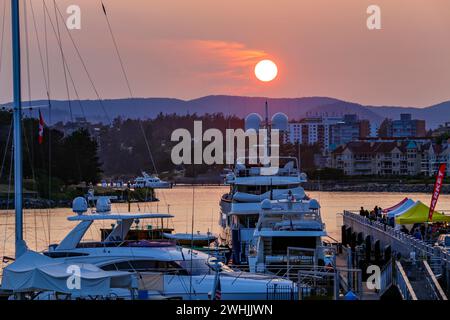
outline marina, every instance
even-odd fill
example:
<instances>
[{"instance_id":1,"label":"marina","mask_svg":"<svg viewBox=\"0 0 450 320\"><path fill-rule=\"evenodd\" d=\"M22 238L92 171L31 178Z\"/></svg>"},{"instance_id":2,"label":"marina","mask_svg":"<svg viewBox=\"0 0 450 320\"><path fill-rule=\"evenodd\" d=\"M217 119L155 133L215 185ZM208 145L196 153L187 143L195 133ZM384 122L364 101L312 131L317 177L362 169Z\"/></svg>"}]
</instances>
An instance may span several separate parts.
<instances>
[{"instance_id":1,"label":"marina","mask_svg":"<svg viewBox=\"0 0 450 320\"><path fill-rule=\"evenodd\" d=\"M411 248L417 248L417 257L423 256L423 252L434 252L433 246L429 244L403 244L394 237L387 237L384 230L385 226L381 224L377 226L361 219L357 209L360 204L370 209L376 205L387 208L402 197L398 194L388 194L332 192L306 192L311 197L320 199L322 218L326 226L327 233L340 242L342 238L342 227L352 228L352 233L366 232L375 239L382 240L381 248L388 244L401 243L396 245L404 256L408 259ZM46 250L48 246L47 235L50 231L51 243L60 243L74 224L66 219L73 214L70 208L64 209L36 210L26 210L24 215L25 227L25 238L30 247L38 251ZM158 190L158 194L165 193L162 197L168 202L132 203L132 211L143 212L167 212L167 208L174 217L165 223L166 228L173 228L175 233L189 233L189 223L192 217L189 208L192 204L192 186L178 186L169 190ZM228 186L216 187L204 187L198 186L194 187L196 232L219 234L221 229L217 213L221 210L218 199L228 190ZM337 254L336 261L340 276L330 276L329 270L317 268L316 273L324 272L329 278L328 283L339 281L345 283L351 269L355 280L362 270L348 264L348 259L344 250L342 254ZM14 256L14 248L9 240L14 233L13 213L3 211L1 226L6 232L6 239L1 239L6 245L3 249L3 256L10 257ZM109 220L94 220L90 231L84 235L83 241L96 241L101 238L101 229L110 226ZM310 283L310 273L305 266L291 266L289 272L285 271L282 275L293 277L298 281L298 271L302 274L301 283ZM381 295L371 290L364 290L365 284L361 277L360 282L354 280L354 291L362 293L359 299L380 299ZM440 199L440 206L446 213L450 208L450 196L442 195ZM128 208L126 203L113 203L112 212L126 212ZM389 286L393 285L394 274L401 275L395 262L391 262L392 274L386 275L391 282ZM405 281L407 272L403 269L404 278L400 277L396 280L399 287L408 288ZM413 194L414 199L420 199L425 202L429 198L429 194ZM154 219L147 224L153 224L156 228L161 226L160 219ZM437 260L431 259L429 264L431 269L436 271ZM145 232L147 223L143 220L138 228ZM335 297L333 284L329 290L330 299ZM440 263L444 269L448 257L444 256ZM303 295L303 300L311 293L307 289ZM412 299L413 295L406 291L405 296ZM8 263L4 259L2 263L3 269ZM410 241L410 237L406 237L401 241ZM444 271L440 270L437 274L442 276ZM296 300L300 298L296 295L292 299ZM443 291L449 290L441 285ZM416 285L410 281L410 287ZM205 197L206 190L210 194ZM317 288L322 287L316 282ZM434 283L430 276L430 283ZM211 199L213 194L216 199ZM346 210L353 207L353 210ZM402 235L394 232L398 236Z\"/></svg>"},{"instance_id":2,"label":"marina","mask_svg":"<svg viewBox=\"0 0 450 320\"><path fill-rule=\"evenodd\" d=\"M62 35L59 22L65 20L57 3L42 2L43 34L39 35L32 2L11 0L9 10L3 6L3 22L10 13L11 30L2 27L0 62L3 58L3 33L10 33L12 102L1 111L1 133L5 135L0 172L1 207L0 214L0 298L11 301L24 300L77 301L162 300L205 301L228 300L289 301L410 300L447 301L450 292L450 195L446 192L445 177L450 171L450 125L427 131L424 121L402 113L399 120L378 117L374 126L359 114L316 113L314 118L299 101L280 109L280 101L264 97L250 97L236 107L246 106L238 114L224 115L232 100L199 114L201 103L192 110L185 106L177 111L171 107L187 102L175 99L150 119L145 112L153 112L164 99L155 98L155 105L145 105L144 115L133 117L145 99L138 98L121 50L128 51L130 43L121 44L115 31L117 20L110 19L109 7L101 0L93 13L100 15L112 47L104 51L115 58L114 66L125 86L127 98L119 102L127 114L108 115L116 108L104 108L108 100L100 96L83 54L67 20ZM224 45L251 58L233 59L228 51L224 58L252 68L263 93L267 93L278 75L278 67L271 56L235 43ZM63 38L71 44L76 58L103 112L95 115L97 123L87 121L77 85L72 75L74 62L68 59ZM70 119L52 122L54 98L50 82L52 71L62 69ZM33 106L30 55L39 58L46 101ZM394 180L398 192L355 192L372 177L388 185ZM55 44L63 65L54 67L49 52L48 31L54 31ZM332 187L342 181L343 192L321 190L323 177ZM313 97L311 101L323 101L312 109L335 106L335 100ZM192 309L184 304L181 313L209 315L210 309ZM28 25L33 21L34 39L39 55L32 54ZM194 45L218 49L222 44L197 40ZM74 117L72 101L77 101L83 117ZM292 105L305 114L303 119L289 118L287 114L299 114ZM153 69L149 74L154 87L159 79ZM25 107L24 80L27 84L29 106ZM434 181L432 192L413 193L407 190L428 190ZM260 312L249 304L244 313ZM78 6L71 6L73 19L77 18ZM46 110L50 124L45 123L41 110ZM403 178L413 187L402 189ZM193 43L182 41L184 51ZM255 98L256 103L250 108L249 101ZM271 314L272 306L267 305L265 310ZM149 51L160 54L159 47ZM281 75L286 71L280 62ZM226 78L228 72L217 72Z\"/></svg>"}]
</instances>

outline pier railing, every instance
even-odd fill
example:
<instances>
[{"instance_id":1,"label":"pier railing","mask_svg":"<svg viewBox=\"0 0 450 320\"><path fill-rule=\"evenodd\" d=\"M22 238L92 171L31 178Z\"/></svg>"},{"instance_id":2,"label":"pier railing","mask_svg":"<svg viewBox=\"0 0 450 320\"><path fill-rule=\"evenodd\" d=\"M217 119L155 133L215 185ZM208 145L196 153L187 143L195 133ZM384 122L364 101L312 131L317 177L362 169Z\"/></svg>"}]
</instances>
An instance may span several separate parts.
<instances>
[{"instance_id":1,"label":"pier railing","mask_svg":"<svg viewBox=\"0 0 450 320\"><path fill-rule=\"evenodd\" d=\"M411 252L414 251L417 258L427 259L431 263L434 274L441 274L442 263L446 263L447 267L450 262L450 254L444 249L427 243L403 232L399 230L396 230L390 226L380 222L367 219L367 218L349 211L343 211L344 225L352 227L352 230L356 232L363 232L366 236L369 235L376 239L378 239L385 245L391 245L392 251L400 253L405 257L409 257Z\"/></svg>"},{"instance_id":2,"label":"pier railing","mask_svg":"<svg viewBox=\"0 0 450 320\"><path fill-rule=\"evenodd\" d=\"M356 213L348 211L343 211L343 219L344 225L351 228L353 232L362 233L366 236L379 240L382 245L390 245L393 252L400 254L405 258L409 259L413 251L416 259L425 260L433 274L437 278L444 274L447 281L447 293L450 288L450 252L445 249L415 238L414 237L399 230L396 230L390 226L381 222L371 220Z\"/></svg>"},{"instance_id":3,"label":"pier railing","mask_svg":"<svg viewBox=\"0 0 450 320\"><path fill-rule=\"evenodd\" d=\"M395 264L396 276L394 280L394 282L398 288L404 300L418 300L416 295L400 262L396 260Z\"/></svg>"}]
</instances>

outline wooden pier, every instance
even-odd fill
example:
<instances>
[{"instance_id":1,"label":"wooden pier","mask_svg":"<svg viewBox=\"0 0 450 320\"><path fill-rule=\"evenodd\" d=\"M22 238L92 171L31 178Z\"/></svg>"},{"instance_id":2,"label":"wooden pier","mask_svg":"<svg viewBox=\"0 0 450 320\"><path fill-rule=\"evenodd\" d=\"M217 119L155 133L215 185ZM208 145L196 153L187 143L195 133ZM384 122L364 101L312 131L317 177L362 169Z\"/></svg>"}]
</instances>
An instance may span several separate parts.
<instances>
[{"instance_id":1,"label":"wooden pier","mask_svg":"<svg viewBox=\"0 0 450 320\"><path fill-rule=\"evenodd\" d=\"M348 246L347 252L351 255L359 245L365 247L366 256L375 255L375 263L384 261L381 274L381 288L378 292L380 296L394 285L404 300L446 300L450 289L450 253L441 247L433 246L378 221L373 221L352 212L343 211L342 242Z\"/></svg>"}]
</instances>

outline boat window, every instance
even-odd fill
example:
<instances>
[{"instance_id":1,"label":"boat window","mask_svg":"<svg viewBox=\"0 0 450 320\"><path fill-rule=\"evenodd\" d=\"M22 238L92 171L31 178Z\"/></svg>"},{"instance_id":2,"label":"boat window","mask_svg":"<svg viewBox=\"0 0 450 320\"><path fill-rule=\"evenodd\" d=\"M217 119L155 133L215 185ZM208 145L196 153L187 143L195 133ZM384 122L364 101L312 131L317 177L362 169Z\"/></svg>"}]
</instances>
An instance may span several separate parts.
<instances>
[{"instance_id":1,"label":"boat window","mask_svg":"<svg viewBox=\"0 0 450 320\"><path fill-rule=\"evenodd\" d=\"M90 255L88 253L72 252L67 252L53 251L51 252L45 252L44 255L45 255L52 258L58 258L73 257L82 256L86 256Z\"/></svg>"},{"instance_id":2,"label":"boat window","mask_svg":"<svg viewBox=\"0 0 450 320\"><path fill-rule=\"evenodd\" d=\"M101 269L105 271L117 271L117 266L116 268L115 264L107 264L109 265L102 266Z\"/></svg>"},{"instance_id":3,"label":"boat window","mask_svg":"<svg viewBox=\"0 0 450 320\"><path fill-rule=\"evenodd\" d=\"M135 261L130 261L130 262L132 266L135 271L155 271L157 268L156 261L148 260L133 260Z\"/></svg>"},{"instance_id":4,"label":"boat window","mask_svg":"<svg viewBox=\"0 0 450 320\"><path fill-rule=\"evenodd\" d=\"M179 274L186 275L187 273L185 270L181 269L179 265L171 261L140 260L132 260L128 261L123 261L105 265L101 267L102 270L107 271L119 271L142 272L160 272L168 274Z\"/></svg>"},{"instance_id":5,"label":"boat window","mask_svg":"<svg viewBox=\"0 0 450 320\"><path fill-rule=\"evenodd\" d=\"M117 270L122 271L133 271L133 269L129 261L123 261L115 264L117 269Z\"/></svg>"}]
</instances>

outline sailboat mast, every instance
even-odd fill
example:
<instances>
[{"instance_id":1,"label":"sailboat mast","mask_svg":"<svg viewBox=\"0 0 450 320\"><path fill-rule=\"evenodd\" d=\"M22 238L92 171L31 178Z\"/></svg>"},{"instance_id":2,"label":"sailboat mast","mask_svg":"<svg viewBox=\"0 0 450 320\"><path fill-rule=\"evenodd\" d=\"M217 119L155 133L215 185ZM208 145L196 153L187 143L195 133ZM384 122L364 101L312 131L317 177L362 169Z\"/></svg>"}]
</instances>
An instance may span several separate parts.
<instances>
[{"instance_id":1,"label":"sailboat mast","mask_svg":"<svg viewBox=\"0 0 450 320\"><path fill-rule=\"evenodd\" d=\"M20 51L20 25L19 0L11 0L12 41L13 82L13 109L14 113L13 117L14 135L14 176L15 198L15 252L16 258L25 252L25 245L23 237L23 200L22 179L23 175L22 160L22 117L21 94L21 64L20 60L21 56Z\"/></svg>"}]
</instances>

